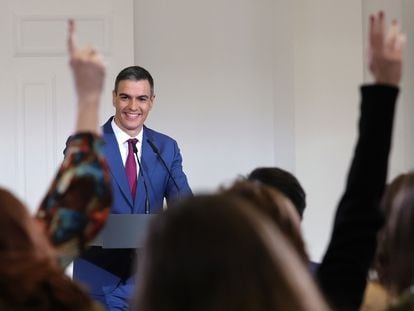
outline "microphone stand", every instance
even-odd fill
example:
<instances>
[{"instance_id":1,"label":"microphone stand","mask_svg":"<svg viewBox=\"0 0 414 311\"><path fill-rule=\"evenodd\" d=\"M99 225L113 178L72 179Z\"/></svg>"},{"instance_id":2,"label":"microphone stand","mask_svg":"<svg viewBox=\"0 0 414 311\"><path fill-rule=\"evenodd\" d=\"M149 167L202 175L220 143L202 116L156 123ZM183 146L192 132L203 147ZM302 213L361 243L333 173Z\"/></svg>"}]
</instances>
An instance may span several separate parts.
<instances>
[{"instance_id":1,"label":"microphone stand","mask_svg":"<svg viewBox=\"0 0 414 311\"><path fill-rule=\"evenodd\" d=\"M147 141L151 148L161 161L167 172L168 172L169 176L172 180L178 192L178 197L180 194L180 189L174 178L171 173L171 172L165 162L160 153L158 149L150 139L147 139Z\"/></svg>"},{"instance_id":2,"label":"microphone stand","mask_svg":"<svg viewBox=\"0 0 414 311\"><path fill-rule=\"evenodd\" d=\"M141 163L138 156L138 151L136 145L137 144L132 144L134 154L135 154L139 168L139 173L141 176L142 177L145 190L145 196L146 194L145 201L145 207L144 212L145 214L149 214L150 212L150 204L149 200L148 191L146 180L145 180Z\"/></svg>"}]
</instances>

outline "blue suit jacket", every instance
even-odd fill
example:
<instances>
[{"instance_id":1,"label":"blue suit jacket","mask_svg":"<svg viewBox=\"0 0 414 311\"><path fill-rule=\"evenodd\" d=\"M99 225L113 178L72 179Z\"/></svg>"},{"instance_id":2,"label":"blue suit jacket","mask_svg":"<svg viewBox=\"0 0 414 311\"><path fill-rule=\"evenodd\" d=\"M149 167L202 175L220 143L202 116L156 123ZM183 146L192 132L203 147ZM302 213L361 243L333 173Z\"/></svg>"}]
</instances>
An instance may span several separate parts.
<instances>
[{"instance_id":1,"label":"blue suit jacket","mask_svg":"<svg viewBox=\"0 0 414 311\"><path fill-rule=\"evenodd\" d=\"M150 207L150 213L157 213L162 209L164 197L167 201L167 204L181 195L191 195L191 190L188 184L187 179L182 169L182 158L176 141L166 135L159 133L144 126L143 131L143 136L141 162L143 174L147 184ZM144 213L146 194L142 177L139 174L137 186L136 200L133 202L127 179L116 139L111 126L112 118L103 125L104 152L110 167L112 177L114 202L112 212L116 214L135 213ZM147 140L151 140L158 149L176 182L180 190L178 191L161 161L148 144Z\"/></svg>"},{"instance_id":2,"label":"blue suit jacket","mask_svg":"<svg viewBox=\"0 0 414 311\"><path fill-rule=\"evenodd\" d=\"M182 169L182 158L176 141L165 135L152 130L144 126L141 159L142 172L146 181L150 206L150 213L157 213L162 210L164 197L168 203L179 197L192 195L186 176ZM91 247L82 254L81 258L74 262L74 278L87 286L96 299L106 294L121 281L130 277L134 268L134 250L126 249L104 249L96 247ZM104 153L107 159L112 176L113 206L111 212L115 214L144 213L146 194L141 174L138 179L135 203L132 198L119 149L111 124L111 117L103 126ZM179 192L159 157L151 148L146 140L151 140L157 148L175 180L180 190Z\"/></svg>"}]
</instances>

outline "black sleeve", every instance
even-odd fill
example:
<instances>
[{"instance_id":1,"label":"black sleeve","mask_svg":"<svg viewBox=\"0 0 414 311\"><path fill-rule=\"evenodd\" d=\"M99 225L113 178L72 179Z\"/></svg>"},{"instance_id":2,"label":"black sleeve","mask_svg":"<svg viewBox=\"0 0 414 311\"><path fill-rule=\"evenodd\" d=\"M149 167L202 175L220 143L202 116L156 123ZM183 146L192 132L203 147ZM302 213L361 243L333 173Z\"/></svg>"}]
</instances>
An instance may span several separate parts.
<instances>
[{"instance_id":1,"label":"black sleeve","mask_svg":"<svg viewBox=\"0 0 414 311\"><path fill-rule=\"evenodd\" d=\"M385 187L391 142L395 105L398 94L398 88L384 85L361 86L361 93L362 99L359 124L359 135L346 184L346 188L336 212L333 230L329 245L322 262L317 272L318 282L324 294L335 310L358 310L362 301L366 284L367 273L370 267L376 248L376 235L382 224L382 216L379 209L379 204Z\"/></svg>"}]
</instances>

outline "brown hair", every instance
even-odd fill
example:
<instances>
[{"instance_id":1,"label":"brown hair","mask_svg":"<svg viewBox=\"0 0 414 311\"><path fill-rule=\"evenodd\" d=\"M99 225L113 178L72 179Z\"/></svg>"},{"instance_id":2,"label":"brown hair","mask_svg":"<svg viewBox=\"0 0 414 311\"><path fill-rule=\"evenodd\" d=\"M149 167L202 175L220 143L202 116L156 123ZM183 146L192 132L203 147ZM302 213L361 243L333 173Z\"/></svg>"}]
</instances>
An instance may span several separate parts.
<instances>
[{"instance_id":1,"label":"brown hair","mask_svg":"<svg viewBox=\"0 0 414 311\"><path fill-rule=\"evenodd\" d=\"M374 267L378 273L379 280L392 294L399 295L406 289L413 284L414 278L414 172L400 175L392 181L385 191L381 205L385 215L386 221L385 225L379 234L378 243L378 248Z\"/></svg>"},{"instance_id":2,"label":"brown hair","mask_svg":"<svg viewBox=\"0 0 414 311\"><path fill-rule=\"evenodd\" d=\"M245 201L230 195L211 195L190 198L170 207L154 221L150 228L147 242L142 260L140 259L138 295L135 310L150 311L237 311L284 310L325 310L326 306L321 297L307 270L283 235L270 221L259 213Z\"/></svg>"},{"instance_id":3,"label":"brown hair","mask_svg":"<svg viewBox=\"0 0 414 311\"><path fill-rule=\"evenodd\" d=\"M307 264L308 258L300 227L300 220L299 215L297 215L292 203L285 195L275 189L260 183L249 181L244 181L237 181L231 186L223 191L224 194L236 195L246 200L259 211L263 213L271 219L293 245L299 255Z\"/></svg>"},{"instance_id":4,"label":"brown hair","mask_svg":"<svg viewBox=\"0 0 414 311\"><path fill-rule=\"evenodd\" d=\"M79 310L89 305L91 301L83 291L71 281L57 265L55 253L42 231L36 225L35 221L29 214L25 207L16 197L6 190L0 188L0 301L13 309L38 310Z\"/></svg>"}]
</instances>

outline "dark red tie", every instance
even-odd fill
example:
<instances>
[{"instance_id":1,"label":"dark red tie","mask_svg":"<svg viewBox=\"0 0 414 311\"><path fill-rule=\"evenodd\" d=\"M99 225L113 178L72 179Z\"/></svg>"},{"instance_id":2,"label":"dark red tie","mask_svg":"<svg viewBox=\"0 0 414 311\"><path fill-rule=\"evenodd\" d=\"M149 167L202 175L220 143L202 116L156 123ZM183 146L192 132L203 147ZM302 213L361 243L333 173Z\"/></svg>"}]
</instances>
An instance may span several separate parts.
<instances>
[{"instance_id":1,"label":"dark red tie","mask_svg":"<svg viewBox=\"0 0 414 311\"><path fill-rule=\"evenodd\" d=\"M125 169L130 189L132 196L133 199L135 199L137 183L137 170L136 161L134 155L134 147L138 141L136 138L133 138L128 140L128 153L125 165Z\"/></svg>"}]
</instances>

